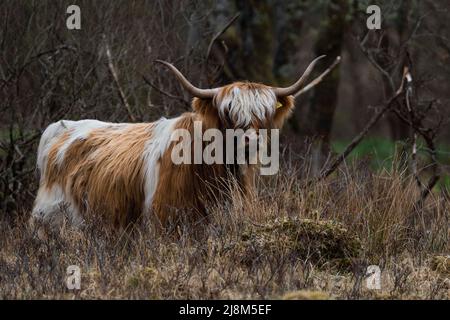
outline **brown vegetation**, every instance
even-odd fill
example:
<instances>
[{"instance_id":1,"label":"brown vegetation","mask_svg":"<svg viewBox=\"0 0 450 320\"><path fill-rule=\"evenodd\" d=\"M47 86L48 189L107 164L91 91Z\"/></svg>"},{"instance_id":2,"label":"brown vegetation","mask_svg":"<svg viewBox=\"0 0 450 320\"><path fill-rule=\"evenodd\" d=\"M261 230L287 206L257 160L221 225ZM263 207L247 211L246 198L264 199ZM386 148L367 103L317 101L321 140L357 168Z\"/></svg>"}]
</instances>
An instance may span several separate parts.
<instances>
[{"instance_id":1,"label":"brown vegetation","mask_svg":"<svg viewBox=\"0 0 450 320\"><path fill-rule=\"evenodd\" d=\"M152 223L135 226L131 232L117 233L100 227L93 220L79 229L64 227L44 241L38 240L25 226L20 218L13 224L1 223L0 280L0 298L132 298L155 299L171 298L206 299L229 298L357 298L448 299L450 284L448 277L448 218L449 200L437 195L429 198L419 220L412 227L409 220L413 198L418 194L413 179L398 171L371 173L365 168L351 168L343 169L335 178L305 188L298 170L283 168L282 174L266 182L254 198L245 200L237 196L225 207L215 208L208 217L208 224L201 220L196 224L180 221L165 232L157 231ZM365 283L365 268L372 264L380 265L382 272L382 290L367 290ZM70 291L65 286L66 268L70 265L79 265L82 272L81 291Z\"/></svg>"}]
</instances>

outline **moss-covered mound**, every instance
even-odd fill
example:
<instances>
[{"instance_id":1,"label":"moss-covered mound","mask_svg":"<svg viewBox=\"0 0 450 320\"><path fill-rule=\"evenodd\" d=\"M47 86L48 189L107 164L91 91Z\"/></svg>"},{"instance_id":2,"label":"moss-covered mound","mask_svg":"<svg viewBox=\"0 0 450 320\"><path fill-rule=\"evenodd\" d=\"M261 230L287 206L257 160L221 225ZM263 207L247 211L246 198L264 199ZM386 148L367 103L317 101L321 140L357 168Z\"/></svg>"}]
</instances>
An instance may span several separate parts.
<instances>
[{"instance_id":1,"label":"moss-covered mound","mask_svg":"<svg viewBox=\"0 0 450 320\"><path fill-rule=\"evenodd\" d=\"M249 263L255 263L260 259L268 256L281 257L287 257L290 259L299 259L311 262L319 266L329 265L347 268L351 266L352 260L359 256L362 248L361 243L357 236L348 231L342 224L331 221L316 221L308 219L288 218L282 218L266 224L258 226L252 224L247 226L241 237L242 243L244 250L244 262Z\"/></svg>"},{"instance_id":2,"label":"moss-covered mound","mask_svg":"<svg viewBox=\"0 0 450 320\"><path fill-rule=\"evenodd\" d=\"M446 276L450 275L450 256L435 256L431 258L431 264L430 262L431 269L441 274Z\"/></svg>"}]
</instances>

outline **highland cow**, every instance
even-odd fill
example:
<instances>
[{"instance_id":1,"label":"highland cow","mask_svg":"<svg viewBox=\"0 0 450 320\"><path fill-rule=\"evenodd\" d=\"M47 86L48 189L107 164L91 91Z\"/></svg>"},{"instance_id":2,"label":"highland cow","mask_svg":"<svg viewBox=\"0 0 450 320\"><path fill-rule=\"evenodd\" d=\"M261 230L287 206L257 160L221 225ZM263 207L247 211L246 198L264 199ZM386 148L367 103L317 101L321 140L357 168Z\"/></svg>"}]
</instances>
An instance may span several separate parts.
<instances>
[{"instance_id":1,"label":"highland cow","mask_svg":"<svg viewBox=\"0 0 450 320\"><path fill-rule=\"evenodd\" d=\"M38 150L37 166L40 174L40 184L31 219L50 222L58 221L66 211L72 223L79 224L90 214L102 215L116 226L124 226L144 216L154 216L163 224L171 217L187 210L206 216L209 201L218 201L231 181L237 182L243 194L251 193L254 187L255 165L245 164L175 164L170 157L176 143L170 138L178 128L193 132L195 122L200 122L203 130L214 128L222 131L226 129L251 129L255 130L281 128L294 107L294 95L304 87L305 80L320 57L312 62L297 82L285 89L251 82L237 82L215 89L200 89L191 84L173 65L163 61L157 61L170 69L184 88L193 96L192 111L172 119L163 118L151 123L110 123L93 120L70 121L63 120L50 124L42 135Z\"/></svg>"}]
</instances>

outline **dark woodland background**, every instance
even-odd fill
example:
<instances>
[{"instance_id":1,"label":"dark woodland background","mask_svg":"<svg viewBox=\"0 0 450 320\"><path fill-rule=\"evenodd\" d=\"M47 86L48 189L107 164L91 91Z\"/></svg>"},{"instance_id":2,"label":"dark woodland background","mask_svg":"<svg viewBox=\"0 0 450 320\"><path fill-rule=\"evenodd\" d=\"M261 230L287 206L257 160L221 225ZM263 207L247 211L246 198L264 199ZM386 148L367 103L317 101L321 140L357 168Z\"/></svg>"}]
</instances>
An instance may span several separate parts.
<instances>
[{"instance_id":1,"label":"dark woodland background","mask_svg":"<svg viewBox=\"0 0 450 320\"><path fill-rule=\"evenodd\" d=\"M424 195L431 190L444 191L449 184L450 131L447 124L450 111L450 26L448 1L368 1L347 0L295 1L268 0L250 1L227 0L207 1L186 0L173 1L35 1L3 0L0 7L0 210L5 217L29 210L36 191L35 157L39 136L48 124L59 119L75 119L93 118L106 121L154 121L162 116L172 117L190 109L190 98L168 71L152 63L157 58L174 63L198 87L212 87L242 79L281 86L290 84L299 77L308 63L316 56L326 54L327 58L319 64L316 73L323 71L340 54L343 61L323 82L298 100L294 115L284 129L283 144L294 157L308 153L312 154L314 175L319 175L337 152L341 152L354 137L362 133L362 139L347 159L363 160L370 169L379 170L397 158L404 159L398 164L415 175ZM382 29L370 31L366 28L366 9L369 4L379 4L382 14ZM66 29L67 8L72 3L81 7L81 30ZM408 86L410 96L393 97L400 86L404 66L411 72L413 80ZM369 130L364 130L371 118L388 104L393 104Z\"/></svg>"},{"instance_id":2,"label":"dark woodland background","mask_svg":"<svg viewBox=\"0 0 450 320\"><path fill-rule=\"evenodd\" d=\"M166 0L109 1L1 0L0 5L0 299L124 299L450 299L450 277L450 191L450 38L449 1L267 0L170 1ZM324 70L340 55L343 61L318 85L297 99L295 113L282 131L281 168L277 175L260 178L255 196L245 200L236 191L230 201L211 206L208 223L186 224L182 219L162 232L148 221L130 226L134 232L112 230L96 220L77 229L64 225L45 239L39 238L27 222L38 184L35 160L40 135L51 122L63 119L95 119L118 122L154 121L163 116L172 117L190 109L190 98L168 70L152 62L158 58L174 63L197 87L213 87L241 79L279 86L287 85L297 80L312 59L326 53L327 57L318 64L314 77ZM382 15L382 30L367 30L367 5L379 4ZM82 271L80 291L66 288L66 267L77 264ZM67 7L73 3L81 7L81 30L66 29ZM367 265L380 266L382 289L372 290L366 286Z\"/></svg>"}]
</instances>

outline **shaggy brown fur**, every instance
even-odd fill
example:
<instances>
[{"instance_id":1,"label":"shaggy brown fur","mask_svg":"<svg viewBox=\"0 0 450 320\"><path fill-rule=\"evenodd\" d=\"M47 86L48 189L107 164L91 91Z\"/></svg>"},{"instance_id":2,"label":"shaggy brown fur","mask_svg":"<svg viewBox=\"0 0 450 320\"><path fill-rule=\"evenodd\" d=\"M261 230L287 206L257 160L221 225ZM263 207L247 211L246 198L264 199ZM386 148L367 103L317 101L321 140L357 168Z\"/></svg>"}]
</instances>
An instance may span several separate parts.
<instances>
[{"instance_id":1,"label":"shaggy brown fur","mask_svg":"<svg viewBox=\"0 0 450 320\"><path fill-rule=\"evenodd\" d=\"M164 222L181 210L185 211L187 209L194 210L193 218L199 215L203 216L208 213L206 203L209 201L213 202L224 197L229 197L230 179L237 183L244 195L253 193L256 165L238 166L195 164L189 164L174 165L171 159L171 153L177 142L173 142L163 156L160 162L160 175L158 185L153 202L153 209L160 221ZM210 128L220 128L225 129L219 118L216 108L212 105L212 101L194 98L193 103L194 113L184 113L175 128L188 130L193 140L194 121L202 121L202 132ZM294 104L293 96L281 98L282 107L278 108L271 123L253 123L254 128L280 128L290 114ZM225 94L234 87L230 85L223 88L220 94Z\"/></svg>"},{"instance_id":2,"label":"shaggy brown fur","mask_svg":"<svg viewBox=\"0 0 450 320\"><path fill-rule=\"evenodd\" d=\"M294 107L294 97L292 96L286 96L288 97L284 97L278 98L278 102L281 103L281 107L277 108L274 117L273 122L274 128L276 128L281 129L283 125L286 120L291 114Z\"/></svg>"},{"instance_id":3,"label":"shaggy brown fur","mask_svg":"<svg viewBox=\"0 0 450 320\"><path fill-rule=\"evenodd\" d=\"M62 164L57 164L56 159L57 152L68 138L70 133L63 135L52 147L49 153L49 158L46 171L47 175L44 180L45 187L50 188L56 183L62 186L66 194L71 196L80 213L84 215L88 212L103 213L114 225L123 226L136 219L141 215L144 198L143 152L145 144L151 137L152 124L134 124L125 129L114 130L110 128L94 129L87 139L74 141L66 151Z\"/></svg>"},{"instance_id":4,"label":"shaggy brown fur","mask_svg":"<svg viewBox=\"0 0 450 320\"><path fill-rule=\"evenodd\" d=\"M57 154L70 137L71 131L64 133L49 150L47 166L41 188L48 191L55 185L60 186L76 208L85 218L89 212L101 213L116 226L125 226L143 215L145 195L145 167L143 152L146 144L152 137L153 124L130 124L125 127L109 127L92 130L87 138L74 141L67 149L61 164L57 163ZM231 181L236 181L244 195L252 194L254 186L255 165L195 164L173 164L171 156L173 148L179 142L173 141L159 160L159 177L151 208L162 225L181 211L191 211L189 219L207 215L207 202L215 202L229 195ZM175 129L187 129L194 140L194 121L201 121L203 131L213 127L223 131L233 127L220 117L214 104L215 100L194 98L192 105L194 112L183 114L175 125ZM266 123L251 123L253 129L268 128L280 128L292 110L294 103L293 96L278 99L282 106L277 109L272 119L267 115ZM262 85L246 83L239 83L223 87L216 98L219 99L237 85L256 90ZM203 142L202 150L207 145Z\"/></svg>"}]
</instances>

